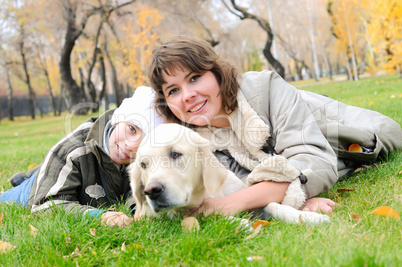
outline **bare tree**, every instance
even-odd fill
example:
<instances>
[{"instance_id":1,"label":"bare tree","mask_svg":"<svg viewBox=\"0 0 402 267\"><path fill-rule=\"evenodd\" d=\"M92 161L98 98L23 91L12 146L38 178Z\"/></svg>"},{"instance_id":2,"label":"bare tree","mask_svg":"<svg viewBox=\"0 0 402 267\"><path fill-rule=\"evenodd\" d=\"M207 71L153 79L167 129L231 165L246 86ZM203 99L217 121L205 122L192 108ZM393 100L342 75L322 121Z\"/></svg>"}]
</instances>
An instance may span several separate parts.
<instances>
[{"instance_id":1,"label":"bare tree","mask_svg":"<svg viewBox=\"0 0 402 267\"><path fill-rule=\"evenodd\" d=\"M64 40L64 44L61 53L59 65L62 84L66 92L66 100L68 109L80 103L85 102L85 95L72 76L71 67L71 55L76 41L82 34L89 18L97 14L109 14L118 9L131 4L135 2L135 0L129 1L119 5L116 1L109 0L104 3L99 2L99 6L93 6L88 3L87 5L82 4L82 9L85 10L78 15L78 6L81 1L67 0L63 0L63 15L67 22L67 28ZM77 113L86 113L87 109L80 109ZM81 21L77 22L77 17L81 17Z\"/></svg>"},{"instance_id":2,"label":"bare tree","mask_svg":"<svg viewBox=\"0 0 402 267\"><path fill-rule=\"evenodd\" d=\"M241 7L236 4L235 0L231 0L232 7L238 12L236 12L229 7L224 0L221 0L231 13L237 16L242 20L247 19L251 19L257 21L260 27L265 31L267 35L267 39L263 51L265 57L269 63L280 76L284 78L285 76L285 70L281 63L275 59L276 58L272 55L271 48L273 41L273 33L269 23L267 20L259 16L249 13L246 8Z\"/></svg>"},{"instance_id":3,"label":"bare tree","mask_svg":"<svg viewBox=\"0 0 402 267\"><path fill-rule=\"evenodd\" d=\"M14 121L14 115L13 98L13 89L11 81L10 72L7 65L8 65L7 61L5 59L5 68L7 80L8 88L8 115L10 121Z\"/></svg>"},{"instance_id":4,"label":"bare tree","mask_svg":"<svg viewBox=\"0 0 402 267\"><path fill-rule=\"evenodd\" d=\"M106 36L104 36L105 41L103 47L103 53L101 54L105 54L108 60L111 71L113 88L115 93L116 98L116 102L117 108L122 103L124 96L123 98L122 89L120 84L118 81L117 76L117 72L107 48L107 43Z\"/></svg>"},{"instance_id":5,"label":"bare tree","mask_svg":"<svg viewBox=\"0 0 402 267\"><path fill-rule=\"evenodd\" d=\"M20 35L19 46L19 50L22 60L23 69L25 74L25 78L19 77L27 84L29 93L29 102L31 115L32 119L35 119L35 109L34 105L36 105L40 112L41 117L43 117L43 113L42 110L37 101L35 92L34 91L31 84L30 77L28 70L28 66L24 48L25 40L24 24L20 24Z\"/></svg>"}]
</instances>

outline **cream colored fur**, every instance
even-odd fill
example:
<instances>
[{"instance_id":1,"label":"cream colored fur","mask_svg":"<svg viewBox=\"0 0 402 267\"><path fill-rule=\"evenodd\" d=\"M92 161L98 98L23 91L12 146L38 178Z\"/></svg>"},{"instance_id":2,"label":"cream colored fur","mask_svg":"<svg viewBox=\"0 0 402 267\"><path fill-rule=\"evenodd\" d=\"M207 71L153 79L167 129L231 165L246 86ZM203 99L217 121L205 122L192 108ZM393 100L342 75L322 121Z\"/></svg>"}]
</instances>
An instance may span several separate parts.
<instances>
[{"instance_id":1,"label":"cream colored fur","mask_svg":"<svg viewBox=\"0 0 402 267\"><path fill-rule=\"evenodd\" d=\"M199 207L204 198L217 197L225 196L247 187L231 172L226 169L217 159L210 150L208 141L190 129L176 124L163 124L152 130L142 142L136 156L136 160L130 167L130 181L137 208L136 213L136 217L140 217L146 214L152 216L156 216L163 212L167 212L171 215L178 211ZM161 183L164 188L163 199L159 200L153 200L146 196L144 192L144 188L151 183ZM176 153L180 153L181 156L175 159L172 156L172 152Z\"/></svg>"},{"instance_id":2,"label":"cream colored fur","mask_svg":"<svg viewBox=\"0 0 402 267\"><path fill-rule=\"evenodd\" d=\"M209 148L209 141L190 129L176 124L162 124L150 132L142 142L136 156L136 161L130 165L130 183L137 208L135 217L139 218L145 215L152 216L157 216L165 212L172 216L177 212L199 207L204 198L227 196L247 187L237 178L233 172L229 171L218 161ZM301 212L289 206L271 203L263 210L275 218L290 222L297 222L296 218L302 213L309 221L319 223L327 221L327 217L313 212ZM145 195L144 188L154 181L164 185L163 208L159 208L161 203L155 202ZM299 187L291 185L301 181L297 180L290 185L287 195L295 196L294 192L289 190L298 190ZM177 159L172 158L172 152L182 154ZM292 175L297 175L293 170L289 170ZM261 178L255 176L256 181Z\"/></svg>"}]
</instances>

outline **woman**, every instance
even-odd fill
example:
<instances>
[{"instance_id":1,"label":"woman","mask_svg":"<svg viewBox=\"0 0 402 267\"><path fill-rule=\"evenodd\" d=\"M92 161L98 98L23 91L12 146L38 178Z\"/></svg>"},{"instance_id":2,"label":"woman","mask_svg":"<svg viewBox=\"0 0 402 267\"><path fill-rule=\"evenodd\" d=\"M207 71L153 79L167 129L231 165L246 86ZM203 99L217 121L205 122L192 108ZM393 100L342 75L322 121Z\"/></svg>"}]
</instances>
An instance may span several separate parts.
<instances>
[{"instance_id":1,"label":"woman","mask_svg":"<svg viewBox=\"0 0 402 267\"><path fill-rule=\"evenodd\" d=\"M157 92L158 109L167 119L183 122L192 126L203 136L211 140L211 149L230 155L240 165L251 172L246 178L250 187L227 197L205 200L202 208L208 213L215 209L226 215L251 209L264 207L271 202L276 202L307 210L331 213L335 203L328 199L314 197L329 190L339 178L343 176L363 162L372 162L401 147L402 132L399 124L387 117L375 112L345 105L329 98L312 93L300 91L288 84L274 72L267 71L246 73L240 77L234 66L219 57L207 42L194 38L183 36L177 36L154 48L148 74L151 87ZM348 152L348 147L352 144L358 144L367 149L368 153Z\"/></svg>"}]
</instances>

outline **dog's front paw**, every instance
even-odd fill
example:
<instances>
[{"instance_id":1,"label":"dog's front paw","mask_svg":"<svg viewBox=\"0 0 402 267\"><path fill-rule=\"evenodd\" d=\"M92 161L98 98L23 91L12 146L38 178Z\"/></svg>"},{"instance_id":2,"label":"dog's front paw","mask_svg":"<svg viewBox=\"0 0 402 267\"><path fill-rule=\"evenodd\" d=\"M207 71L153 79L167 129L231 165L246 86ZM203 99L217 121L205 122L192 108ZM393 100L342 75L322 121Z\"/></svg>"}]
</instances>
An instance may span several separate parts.
<instances>
[{"instance_id":1,"label":"dog's front paw","mask_svg":"<svg viewBox=\"0 0 402 267\"><path fill-rule=\"evenodd\" d=\"M273 217L274 218L278 219L287 223L302 224L319 224L331 222L329 216L321 214L315 212L303 211L298 210L290 206L280 204L276 203L271 203L264 208L264 212Z\"/></svg>"}]
</instances>

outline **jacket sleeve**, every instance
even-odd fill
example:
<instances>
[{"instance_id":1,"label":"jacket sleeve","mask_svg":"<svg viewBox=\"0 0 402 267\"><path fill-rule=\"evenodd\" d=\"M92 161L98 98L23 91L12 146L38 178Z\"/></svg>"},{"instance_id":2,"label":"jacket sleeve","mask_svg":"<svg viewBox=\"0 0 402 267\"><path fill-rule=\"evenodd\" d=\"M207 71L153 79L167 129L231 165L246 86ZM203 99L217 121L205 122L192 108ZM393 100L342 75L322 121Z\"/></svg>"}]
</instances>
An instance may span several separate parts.
<instances>
[{"instance_id":1,"label":"jacket sleeve","mask_svg":"<svg viewBox=\"0 0 402 267\"><path fill-rule=\"evenodd\" d=\"M82 138L89 129L91 125L89 122L88 126L84 123L72 133L66 136L55 145L51 149L46 156L38 172L29 197L28 205L33 213L40 211L47 210L56 205L61 207L66 210L77 212L84 212L95 207L79 204L79 200L78 193L79 189L82 185L82 177L80 169L74 162L76 158L89 153L89 149L84 144Z\"/></svg>"},{"instance_id":2,"label":"jacket sleeve","mask_svg":"<svg viewBox=\"0 0 402 267\"><path fill-rule=\"evenodd\" d=\"M312 171L308 176L308 182L301 186L307 198L311 198L329 190L334 185L338 178L337 171L337 158L333 150L318 126L315 119L297 89L287 83L277 73L266 71L258 73L255 86L259 95L257 107L258 113L262 113L263 118L271 127L271 136L274 140L274 148L277 153L287 159L287 163L299 170L309 169Z\"/></svg>"}]
</instances>

